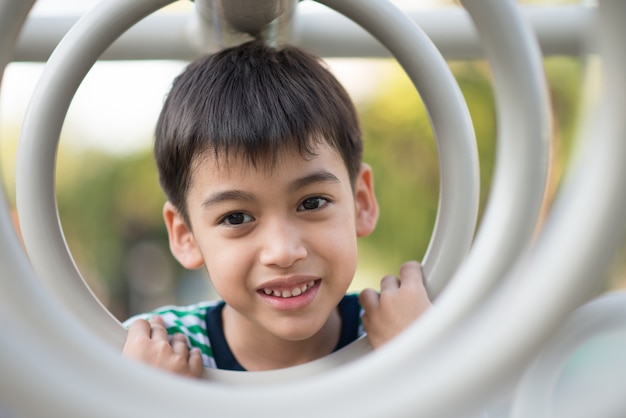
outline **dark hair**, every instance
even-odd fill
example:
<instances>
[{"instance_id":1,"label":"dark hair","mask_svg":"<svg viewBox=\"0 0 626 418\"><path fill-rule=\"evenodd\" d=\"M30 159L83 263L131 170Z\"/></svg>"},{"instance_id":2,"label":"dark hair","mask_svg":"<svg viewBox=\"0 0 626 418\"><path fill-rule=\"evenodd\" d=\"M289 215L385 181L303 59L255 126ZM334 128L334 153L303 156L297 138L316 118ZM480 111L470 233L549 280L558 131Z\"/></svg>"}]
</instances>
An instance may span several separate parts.
<instances>
[{"instance_id":1,"label":"dark hair","mask_svg":"<svg viewBox=\"0 0 626 418\"><path fill-rule=\"evenodd\" d=\"M198 59L193 62L176 78L166 99L156 126L156 139L154 151L161 185L169 201L176 206L189 226L186 199L190 185L192 169L197 157L210 150L219 155L227 155L232 152L242 156L255 166L259 162L272 164L279 151L289 148L297 149L303 156L313 155L314 144L324 141L338 151L346 166L353 185L360 168L362 153L361 134L354 105L343 87L325 67L319 58L293 46L284 46L277 50L257 40Z\"/></svg>"}]
</instances>

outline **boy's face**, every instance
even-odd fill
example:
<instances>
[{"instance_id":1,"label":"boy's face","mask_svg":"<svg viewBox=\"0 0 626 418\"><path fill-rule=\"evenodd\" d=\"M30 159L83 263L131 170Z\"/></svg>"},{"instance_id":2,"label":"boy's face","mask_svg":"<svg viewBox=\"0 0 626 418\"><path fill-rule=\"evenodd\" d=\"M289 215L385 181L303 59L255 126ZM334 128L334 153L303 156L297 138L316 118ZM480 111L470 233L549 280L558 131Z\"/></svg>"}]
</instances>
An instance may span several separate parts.
<instances>
[{"instance_id":1,"label":"boy's face","mask_svg":"<svg viewBox=\"0 0 626 418\"><path fill-rule=\"evenodd\" d=\"M227 159L208 152L195 163L187 201L191 230L187 227L174 207L168 203L163 210L173 253L184 266L192 269L205 265L218 293L236 314L231 316L241 330L245 329L291 341L306 340L321 330L351 283L357 264L357 237L369 234L374 228L379 213L374 195L371 169L364 164L353 190L343 160L333 148L324 143L315 148L315 155L305 159L297 152L286 151L277 157L276 164L270 168L261 163L255 167L234 155Z\"/></svg>"}]
</instances>

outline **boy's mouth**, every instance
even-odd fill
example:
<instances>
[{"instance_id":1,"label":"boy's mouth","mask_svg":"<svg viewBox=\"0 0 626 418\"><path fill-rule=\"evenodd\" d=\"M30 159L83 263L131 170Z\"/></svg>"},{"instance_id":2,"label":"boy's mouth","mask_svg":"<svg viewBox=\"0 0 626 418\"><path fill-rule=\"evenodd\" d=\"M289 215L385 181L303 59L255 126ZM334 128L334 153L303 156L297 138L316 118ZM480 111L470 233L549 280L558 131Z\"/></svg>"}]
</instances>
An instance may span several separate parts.
<instances>
[{"instance_id":1,"label":"boy's mouth","mask_svg":"<svg viewBox=\"0 0 626 418\"><path fill-rule=\"evenodd\" d=\"M262 291L264 294L282 298L290 298L299 296L305 293L315 285L316 280L312 280L306 283L298 285L288 289L283 288L281 289L263 288Z\"/></svg>"}]
</instances>

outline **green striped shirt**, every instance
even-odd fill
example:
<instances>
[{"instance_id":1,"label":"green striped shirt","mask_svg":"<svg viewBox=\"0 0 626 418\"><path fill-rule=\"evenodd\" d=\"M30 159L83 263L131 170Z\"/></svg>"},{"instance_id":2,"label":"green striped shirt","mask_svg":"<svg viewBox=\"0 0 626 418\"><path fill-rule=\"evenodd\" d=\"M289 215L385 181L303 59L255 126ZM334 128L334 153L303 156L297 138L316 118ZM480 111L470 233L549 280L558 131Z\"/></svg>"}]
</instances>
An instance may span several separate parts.
<instances>
[{"instance_id":1,"label":"green striped shirt","mask_svg":"<svg viewBox=\"0 0 626 418\"><path fill-rule=\"evenodd\" d=\"M169 335L180 333L186 336L189 348L196 347L201 350L203 362L203 366L209 368L222 368L217 366L207 326L207 315L209 311L221 304L223 301L206 301L186 306L181 306L169 305L161 307L150 312L135 315L131 317L124 322L124 326L127 327L134 321L138 319L143 319L147 320L156 315L160 316L163 320ZM364 313L363 309L358 306L358 318L346 318L342 317L342 322L354 324L352 328L356 327L356 336L347 337L351 340L358 338L365 334L361 321L361 317ZM343 298L353 298L358 300L356 295L352 294ZM220 343L227 346L226 341ZM348 325L342 328L350 328ZM222 331L218 335L223 335Z\"/></svg>"}]
</instances>

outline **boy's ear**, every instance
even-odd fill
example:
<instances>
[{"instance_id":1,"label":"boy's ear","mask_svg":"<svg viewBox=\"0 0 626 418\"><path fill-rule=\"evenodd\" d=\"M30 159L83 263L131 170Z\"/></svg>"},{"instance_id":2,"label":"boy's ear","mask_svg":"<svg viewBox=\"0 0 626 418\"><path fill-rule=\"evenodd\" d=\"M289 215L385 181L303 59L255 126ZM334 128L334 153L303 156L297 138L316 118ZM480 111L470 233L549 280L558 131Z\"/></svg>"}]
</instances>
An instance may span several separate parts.
<instances>
[{"instance_id":1,"label":"boy's ear","mask_svg":"<svg viewBox=\"0 0 626 418\"><path fill-rule=\"evenodd\" d=\"M196 269L202 266L204 263L201 252L196 242L192 232L185 222L182 216L176 207L171 202L167 201L163 208L163 215L166 227L168 232L170 249L175 258L180 262L182 266L188 269Z\"/></svg>"},{"instance_id":2,"label":"boy's ear","mask_svg":"<svg viewBox=\"0 0 626 418\"><path fill-rule=\"evenodd\" d=\"M376 226L379 214L379 209L376 197L374 191L373 171L369 165L363 163L355 184L356 226L357 237L364 237L370 234Z\"/></svg>"}]
</instances>

